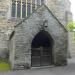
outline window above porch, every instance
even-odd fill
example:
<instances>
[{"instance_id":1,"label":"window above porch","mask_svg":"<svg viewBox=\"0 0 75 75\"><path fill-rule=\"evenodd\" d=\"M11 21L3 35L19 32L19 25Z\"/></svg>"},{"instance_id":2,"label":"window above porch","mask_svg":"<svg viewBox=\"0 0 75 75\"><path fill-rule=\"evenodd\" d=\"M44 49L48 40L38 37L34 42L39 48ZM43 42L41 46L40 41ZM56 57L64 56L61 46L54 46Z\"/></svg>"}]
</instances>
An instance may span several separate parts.
<instances>
[{"instance_id":1,"label":"window above porch","mask_svg":"<svg viewBox=\"0 0 75 75\"><path fill-rule=\"evenodd\" d=\"M14 18L18 18L22 19L30 16L31 12L32 13L40 6L44 3L44 0L12 0L12 10L11 14L12 12L11 16Z\"/></svg>"}]
</instances>

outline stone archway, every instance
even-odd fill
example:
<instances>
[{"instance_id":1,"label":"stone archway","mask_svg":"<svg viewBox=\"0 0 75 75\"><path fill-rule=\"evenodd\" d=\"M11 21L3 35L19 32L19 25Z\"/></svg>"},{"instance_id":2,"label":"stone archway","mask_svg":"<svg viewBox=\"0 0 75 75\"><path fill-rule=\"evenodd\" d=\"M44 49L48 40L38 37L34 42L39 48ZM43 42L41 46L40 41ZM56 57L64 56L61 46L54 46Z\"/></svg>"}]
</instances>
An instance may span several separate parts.
<instances>
[{"instance_id":1,"label":"stone archway","mask_svg":"<svg viewBox=\"0 0 75 75\"><path fill-rule=\"evenodd\" d=\"M53 44L53 40L49 33L48 32L41 30L43 31L41 31L36 35L32 41L31 46L31 54L32 52L31 57L31 63L32 67L36 67L45 66L49 66L53 64L53 59L52 61L53 57L52 53L53 51L52 52Z\"/></svg>"}]
</instances>

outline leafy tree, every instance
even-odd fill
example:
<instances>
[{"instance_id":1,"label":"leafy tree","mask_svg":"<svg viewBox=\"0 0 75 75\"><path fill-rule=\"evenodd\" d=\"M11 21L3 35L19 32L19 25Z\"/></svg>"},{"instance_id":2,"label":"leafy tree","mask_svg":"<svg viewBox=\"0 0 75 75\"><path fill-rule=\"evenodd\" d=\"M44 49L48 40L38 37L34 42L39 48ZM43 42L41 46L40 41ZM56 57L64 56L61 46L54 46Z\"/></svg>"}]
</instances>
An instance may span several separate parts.
<instances>
[{"instance_id":1,"label":"leafy tree","mask_svg":"<svg viewBox=\"0 0 75 75\"><path fill-rule=\"evenodd\" d=\"M67 30L71 32L74 32L74 37L73 38L75 41L75 22L71 21L72 22L69 22L67 26Z\"/></svg>"},{"instance_id":2,"label":"leafy tree","mask_svg":"<svg viewBox=\"0 0 75 75\"><path fill-rule=\"evenodd\" d=\"M71 21L72 22L69 22L67 26L67 30L71 32L75 30L75 22Z\"/></svg>"}]
</instances>

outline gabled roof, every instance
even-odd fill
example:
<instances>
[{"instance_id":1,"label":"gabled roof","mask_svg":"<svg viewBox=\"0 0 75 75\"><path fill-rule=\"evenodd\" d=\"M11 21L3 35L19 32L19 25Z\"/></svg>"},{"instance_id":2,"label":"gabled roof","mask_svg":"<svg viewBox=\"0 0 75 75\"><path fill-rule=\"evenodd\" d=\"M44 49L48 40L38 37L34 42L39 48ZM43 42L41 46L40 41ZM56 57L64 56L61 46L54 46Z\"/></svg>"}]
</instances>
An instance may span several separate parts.
<instances>
[{"instance_id":1,"label":"gabled roof","mask_svg":"<svg viewBox=\"0 0 75 75\"><path fill-rule=\"evenodd\" d=\"M31 15L33 15L33 14L38 12L38 10L41 10L43 8L47 9L49 12L49 14L50 12L52 16L56 19L63 29L67 32L66 28L64 26L58 19L50 9L44 4L43 5L37 8ZM26 18L21 21L16 25L14 26L16 27L29 18L28 16L27 18Z\"/></svg>"},{"instance_id":2,"label":"gabled roof","mask_svg":"<svg viewBox=\"0 0 75 75\"><path fill-rule=\"evenodd\" d=\"M67 31L67 29L65 27L59 20L49 8L44 4L43 6L48 10L51 14L58 22L65 31Z\"/></svg>"}]
</instances>

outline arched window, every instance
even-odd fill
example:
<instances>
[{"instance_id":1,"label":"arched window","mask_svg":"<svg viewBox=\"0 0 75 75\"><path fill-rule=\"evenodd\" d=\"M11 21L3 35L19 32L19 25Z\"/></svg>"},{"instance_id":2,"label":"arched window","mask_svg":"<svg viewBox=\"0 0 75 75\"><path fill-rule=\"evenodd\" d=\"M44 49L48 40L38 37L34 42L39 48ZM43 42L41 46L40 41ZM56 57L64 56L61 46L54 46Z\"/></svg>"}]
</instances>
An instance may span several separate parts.
<instances>
[{"instance_id":1,"label":"arched window","mask_svg":"<svg viewBox=\"0 0 75 75\"><path fill-rule=\"evenodd\" d=\"M22 10L22 18L26 18L26 5L23 1Z\"/></svg>"},{"instance_id":2,"label":"arched window","mask_svg":"<svg viewBox=\"0 0 75 75\"><path fill-rule=\"evenodd\" d=\"M15 17L16 9L16 3L14 2L12 2L12 17Z\"/></svg>"},{"instance_id":3,"label":"arched window","mask_svg":"<svg viewBox=\"0 0 75 75\"><path fill-rule=\"evenodd\" d=\"M44 4L44 0L41 0L41 5Z\"/></svg>"},{"instance_id":4,"label":"arched window","mask_svg":"<svg viewBox=\"0 0 75 75\"><path fill-rule=\"evenodd\" d=\"M37 0L37 5L40 5L41 4L41 0Z\"/></svg>"},{"instance_id":5,"label":"arched window","mask_svg":"<svg viewBox=\"0 0 75 75\"><path fill-rule=\"evenodd\" d=\"M21 13L21 4L18 0L17 5L17 17L20 17Z\"/></svg>"},{"instance_id":6,"label":"arched window","mask_svg":"<svg viewBox=\"0 0 75 75\"><path fill-rule=\"evenodd\" d=\"M21 19L24 18L29 17L31 13L33 13L37 8L37 7L42 5L44 1L45 0L12 0L12 17L21 18Z\"/></svg>"},{"instance_id":7,"label":"arched window","mask_svg":"<svg viewBox=\"0 0 75 75\"><path fill-rule=\"evenodd\" d=\"M29 17L31 12L31 8L30 3L27 5L27 16Z\"/></svg>"}]
</instances>

